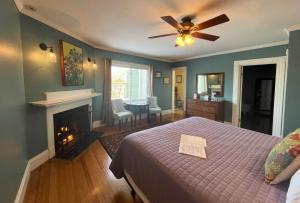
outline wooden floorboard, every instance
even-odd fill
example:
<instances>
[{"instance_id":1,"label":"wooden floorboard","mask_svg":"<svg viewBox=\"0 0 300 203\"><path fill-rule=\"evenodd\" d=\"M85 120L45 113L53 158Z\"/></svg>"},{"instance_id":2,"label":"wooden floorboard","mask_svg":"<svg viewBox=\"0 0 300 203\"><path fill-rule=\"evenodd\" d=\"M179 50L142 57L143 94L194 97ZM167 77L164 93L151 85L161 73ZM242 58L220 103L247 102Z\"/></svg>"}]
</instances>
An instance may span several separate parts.
<instances>
[{"instance_id":1,"label":"wooden floorboard","mask_svg":"<svg viewBox=\"0 0 300 203\"><path fill-rule=\"evenodd\" d=\"M124 179L116 179L109 169L109 167L111 160L99 141L96 141L78 157L71 161L59 159L52 159L36 169L31 174L24 200L24 203L141 203L138 197L133 198L130 193L131 189L130 188ZM106 133L107 134L119 132L126 130L125 128L121 129L109 127L103 127L96 130ZM171 114L163 116L163 120L178 120L183 118L183 116ZM148 125L146 121L138 122L138 127L146 126Z\"/></svg>"}]
</instances>

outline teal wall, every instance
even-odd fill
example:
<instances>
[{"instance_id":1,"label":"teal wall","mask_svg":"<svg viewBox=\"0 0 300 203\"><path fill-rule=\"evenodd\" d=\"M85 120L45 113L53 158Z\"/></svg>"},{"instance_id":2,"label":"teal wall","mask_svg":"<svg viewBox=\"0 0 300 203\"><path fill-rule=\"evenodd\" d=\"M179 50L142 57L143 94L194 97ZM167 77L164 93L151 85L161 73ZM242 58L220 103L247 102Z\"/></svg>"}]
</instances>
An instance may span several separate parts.
<instances>
[{"instance_id":1,"label":"teal wall","mask_svg":"<svg viewBox=\"0 0 300 203\"><path fill-rule=\"evenodd\" d=\"M288 50L289 48L288 67L287 83L286 92L286 98L285 119L284 128L285 134L294 130L300 127L300 113L299 100L300 81L299 83L300 75L300 30L296 31L290 32L289 39L289 43Z\"/></svg>"},{"instance_id":2,"label":"teal wall","mask_svg":"<svg viewBox=\"0 0 300 203\"><path fill-rule=\"evenodd\" d=\"M24 73L26 100L28 102L43 99L43 93L47 91L56 91L80 89L92 88L99 92L103 92L103 72L104 62L103 58L107 57L111 59L143 64L149 64L154 65L154 70L163 72L163 75L171 76L171 64L164 62L123 54L97 49L90 46L74 38L69 36L25 15L21 15L22 42L24 57ZM61 82L59 48L59 40L64 40L82 48L84 57L84 71L85 79L84 86L77 86L68 87L62 86ZM45 109L34 107L27 105L27 118L28 124L27 133L28 155L32 157L47 149L46 114ZM154 79L154 93L159 99L160 106L164 109L171 109L171 85L163 85L162 79ZM46 60L45 52L41 51L38 45L42 42L54 47L57 58L57 63L51 63ZM94 110L93 115L94 120L100 120L101 118L103 97L98 97L93 99ZM95 72L91 67L92 64L87 62L88 57L96 58L98 68Z\"/></svg>"},{"instance_id":3,"label":"teal wall","mask_svg":"<svg viewBox=\"0 0 300 203\"><path fill-rule=\"evenodd\" d=\"M43 93L47 91L59 91L80 89L93 88L95 87L95 78L93 70L90 63L87 63L87 56L93 57L94 51L95 49L75 39L25 15L21 14L22 43L23 51L24 80L25 88L26 102L34 101L44 99ZM62 86L60 70L60 64L59 41L60 39L64 40L80 47L83 49L84 61L84 72L85 80L83 86ZM27 105L27 136L28 154L30 158L47 149L46 109L42 108L39 108ZM53 47L57 57L57 63L49 63L46 58L46 53L39 48L39 43L42 42ZM100 111L94 113L94 118L96 119L100 118ZM100 98L94 99L94 103L99 102Z\"/></svg>"},{"instance_id":4,"label":"teal wall","mask_svg":"<svg viewBox=\"0 0 300 203\"><path fill-rule=\"evenodd\" d=\"M95 55L98 56L106 57L110 58L114 60L117 60L129 62L141 64L146 64L155 66L154 67L154 72L157 71L161 71L163 76L169 76L171 79L171 64L166 62L158 61L129 55L125 54L116 53L108 51L96 49ZM162 78L158 79L154 78L154 95L158 97L158 101L161 108L165 110L170 109L171 109L171 102L172 96L171 92L172 86L171 88L171 83L168 85L164 85L163 82Z\"/></svg>"},{"instance_id":5,"label":"teal wall","mask_svg":"<svg viewBox=\"0 0 300 203\"><path fill-rule=\"evenodd\" d=\"M271 57L281 56L285 56L286 54L287 45L280 45L282 46L277 46L246 51L226 54L207 57L190 60L181 62L173 63L172 66L174 68L176 67L187 66L187 97L191 98L196 90L196 74L200 73L225 72L224 95L226 101L225 112L225 120L231 123L232 109L232 105L233 83L233 77L234 61L241 60L253 59Z\"/></svg>"},{"instance_id":6,"label":"teal wall","mask_svg":"<svg viewBox=\"0 0 300 203\"><path fill-rule=\"evenodd\" d=\"M1 0L0 3L0 90L1 94L0 103L0 167L0 203L9 203L14 201L27 163L25 125L25 98L22 59L21 39L20 28L20 16L12 0Z\"/></svg>"}]
</instances>

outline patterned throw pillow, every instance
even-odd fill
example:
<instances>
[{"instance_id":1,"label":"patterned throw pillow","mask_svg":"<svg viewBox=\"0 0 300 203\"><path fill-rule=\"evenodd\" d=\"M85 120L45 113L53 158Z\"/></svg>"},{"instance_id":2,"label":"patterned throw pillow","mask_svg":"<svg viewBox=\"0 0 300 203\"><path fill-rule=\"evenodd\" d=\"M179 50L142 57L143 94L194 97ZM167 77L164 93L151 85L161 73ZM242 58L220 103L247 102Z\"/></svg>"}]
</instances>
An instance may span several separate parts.
<instances>
[{"instance_id":1,"label":"patterned throw pillow","mask_svg":"<svg viewBox=\"0 0 300 203\"><path fill-rule=\"evenodd\" d=\"M275 177L283 171L294 159L296 157L300 154L300 128L295 131L291 133L287 136L279 143L273 147L266 160L265 165L265 180L269 182L275 179Z\"/></svg>"}]
</instances>

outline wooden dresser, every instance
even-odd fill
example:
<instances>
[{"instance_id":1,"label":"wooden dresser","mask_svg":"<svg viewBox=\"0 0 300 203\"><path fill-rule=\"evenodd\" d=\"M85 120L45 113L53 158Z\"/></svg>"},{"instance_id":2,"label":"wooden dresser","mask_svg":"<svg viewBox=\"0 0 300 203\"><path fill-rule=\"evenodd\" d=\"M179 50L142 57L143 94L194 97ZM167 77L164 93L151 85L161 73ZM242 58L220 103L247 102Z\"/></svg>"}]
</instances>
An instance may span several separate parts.
<instances>
[{"instance_id":1,"label":"wooden dresser","mask_svg":"<svg viewBox=\"0 0 300 203\"><path fill-rule=\"evenodd\" d=\"M217 102L213 101L205 101L197 99L198 100L192 99L188 99L187 106L187 116L197 116L202 117L213 120L221 122L224 122L224 101Z\"/></svg>"}]
</instances>

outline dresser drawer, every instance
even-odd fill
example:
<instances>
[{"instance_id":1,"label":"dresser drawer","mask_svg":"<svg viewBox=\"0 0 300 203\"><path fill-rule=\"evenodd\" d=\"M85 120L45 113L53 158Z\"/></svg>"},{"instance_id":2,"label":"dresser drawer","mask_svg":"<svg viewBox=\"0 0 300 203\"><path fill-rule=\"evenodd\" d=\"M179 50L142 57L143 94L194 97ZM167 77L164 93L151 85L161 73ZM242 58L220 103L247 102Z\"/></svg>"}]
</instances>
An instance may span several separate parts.
<instances>
[{"instance_id":1,"label":"dresser drawer","mask_svg":"<svg viewBox=\"0 0 300 203\"><path fill-rule=\"evenodd\" d=\"M190 99L187 102L187 115L190 116L196 116L205 118L209 119L223 122L224 120L224 102L220 102L206 101Z\"/></svg>"},{"instance_id":2,"label":"dresser drawer","mask_svg":"<svg viewBox=\"0 0 300 203\"><path fill-rule=\"evenodd\" d=\"M215 114L204 112L198 112L198 116L209 119L214 120L216 119Z\"/></svg>"},{"instance_id":3,"label":"dresser drawer","mask_svg":"<svg viewBox=\"0 0 300 203\"><path fill-rule=\"evenodd\" d=\"M203 101L202 104L203 106L210 107L217 107L218 105L218 103L212 102Z\"/></svg>"},{"instance_id":4,"label":"dresser drawer","mask_svg":"<svg viewBox=\"0 0 300 203\"><path fill-rule=\"evenodd\" d=\"M211 106L203 106L201 109L201 111L208 113L210 113L215 114L216 112L216 108Z\"/></svg>"}]
</instances>

